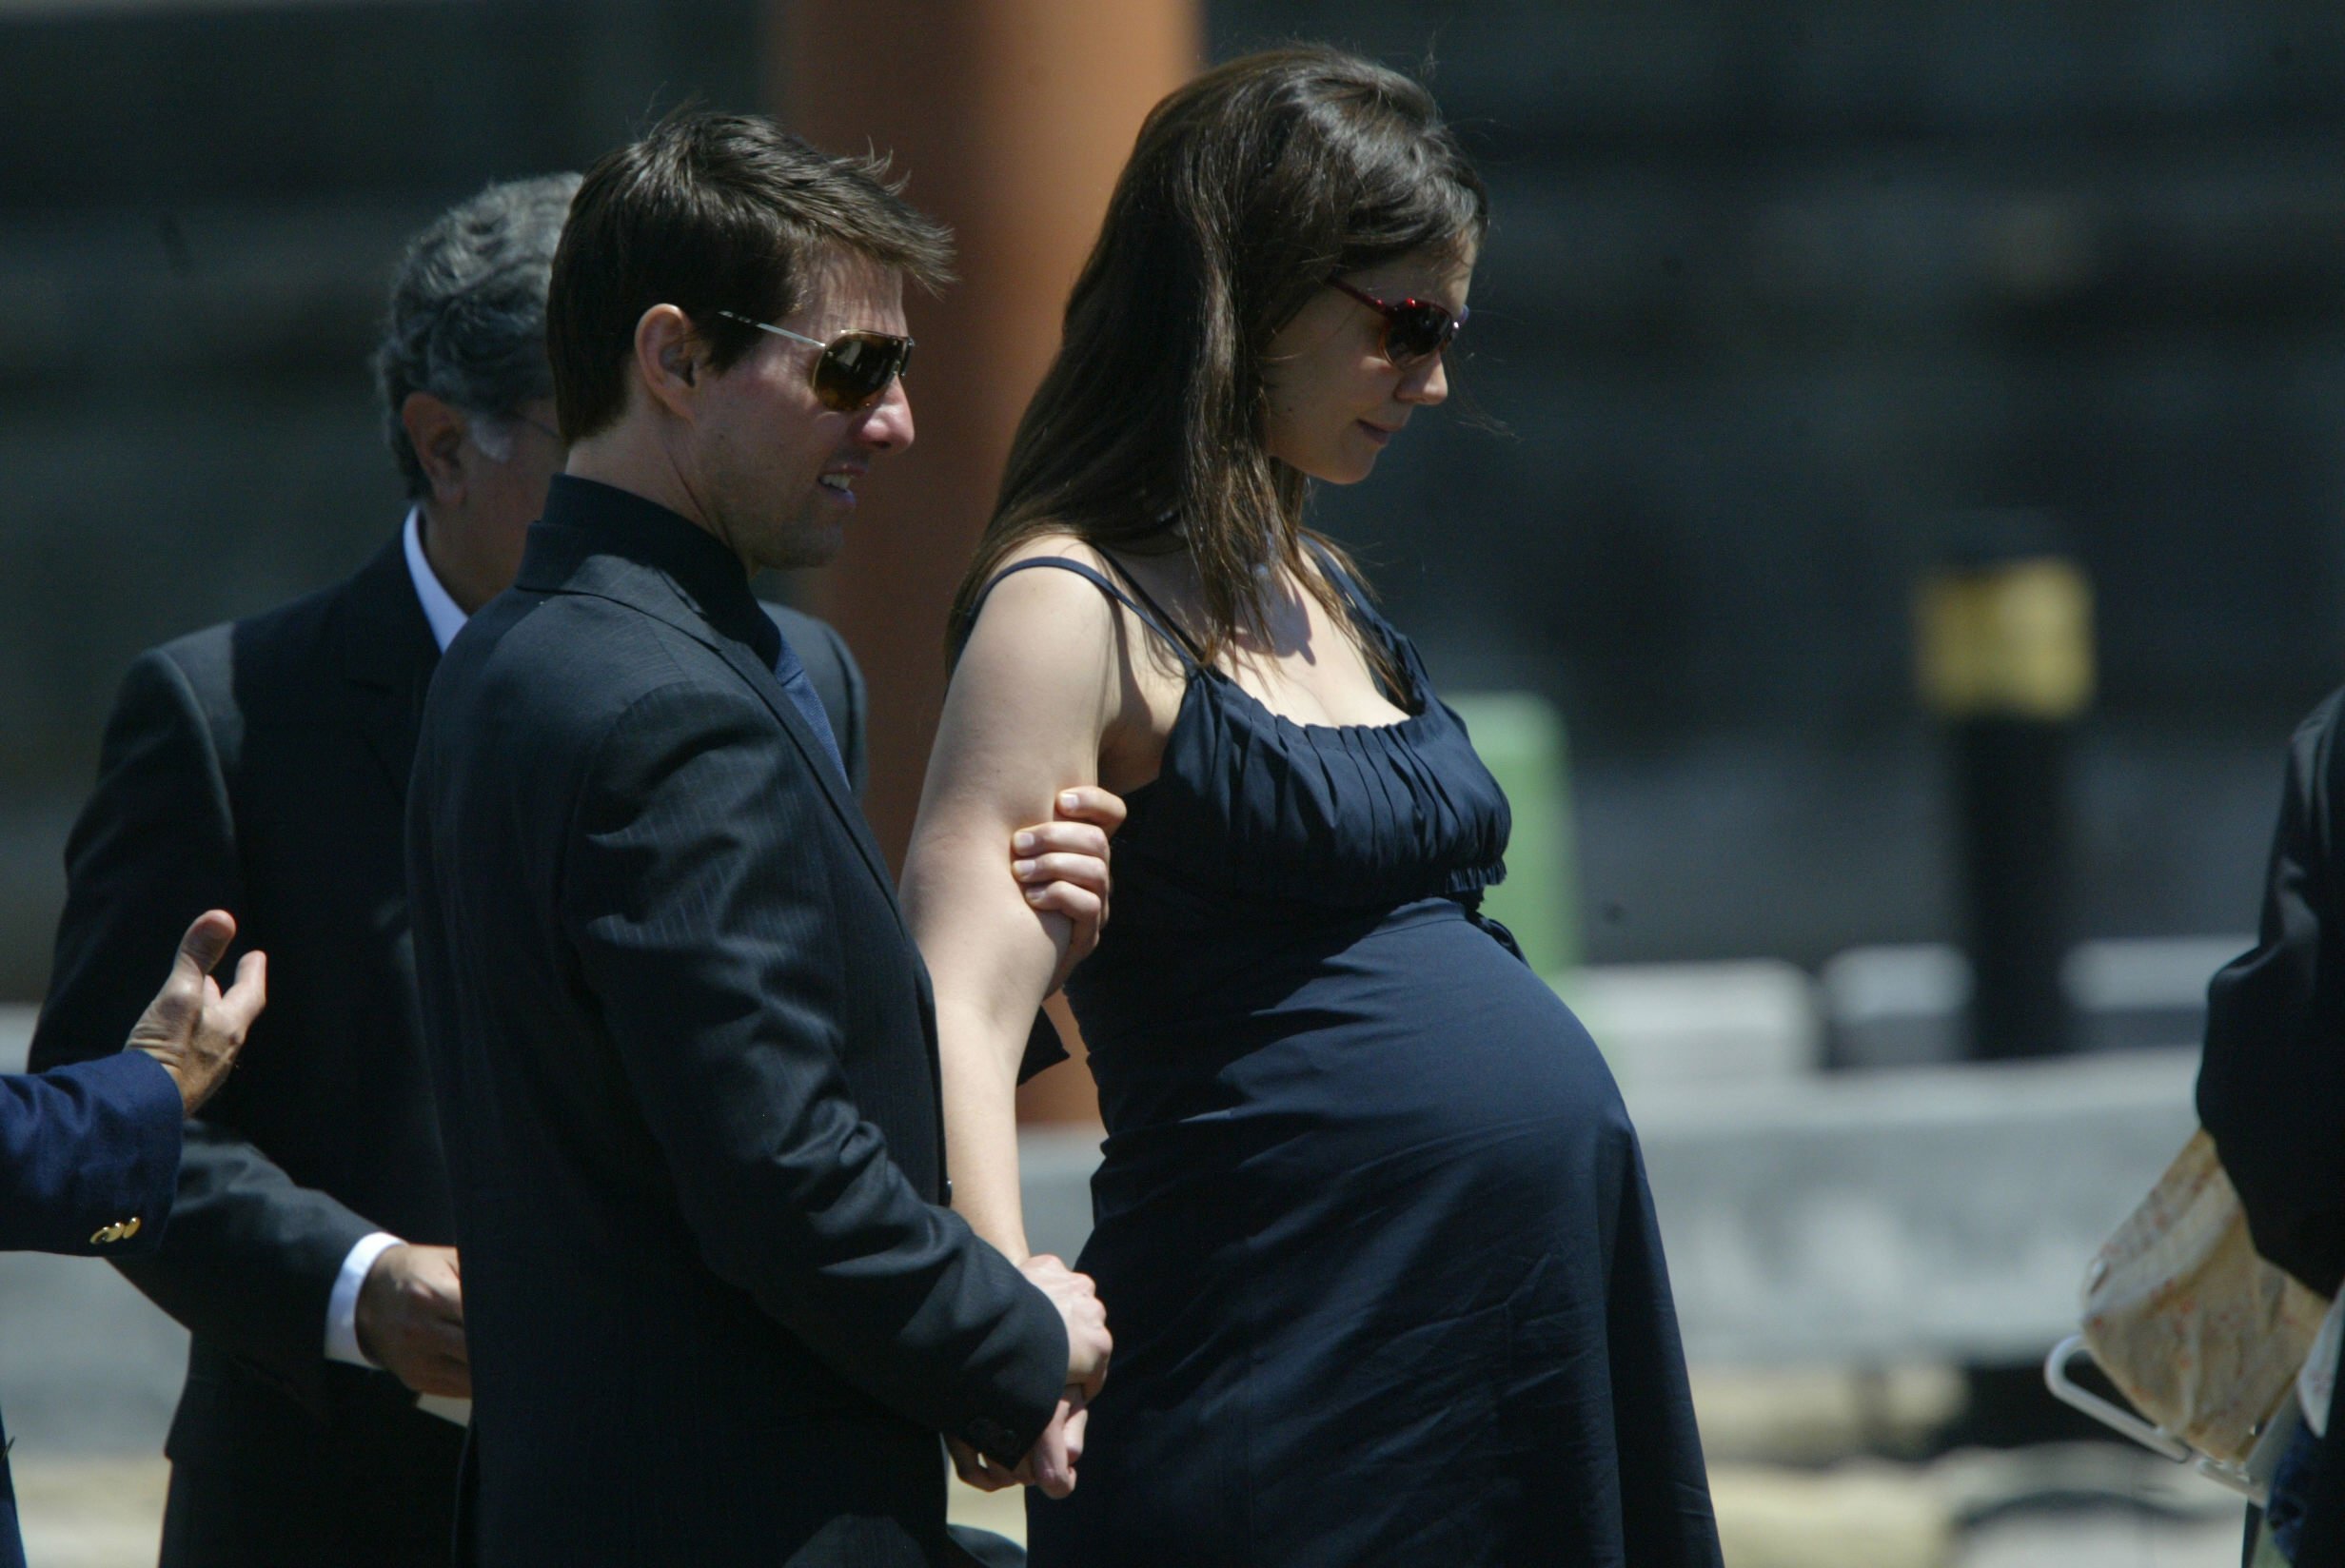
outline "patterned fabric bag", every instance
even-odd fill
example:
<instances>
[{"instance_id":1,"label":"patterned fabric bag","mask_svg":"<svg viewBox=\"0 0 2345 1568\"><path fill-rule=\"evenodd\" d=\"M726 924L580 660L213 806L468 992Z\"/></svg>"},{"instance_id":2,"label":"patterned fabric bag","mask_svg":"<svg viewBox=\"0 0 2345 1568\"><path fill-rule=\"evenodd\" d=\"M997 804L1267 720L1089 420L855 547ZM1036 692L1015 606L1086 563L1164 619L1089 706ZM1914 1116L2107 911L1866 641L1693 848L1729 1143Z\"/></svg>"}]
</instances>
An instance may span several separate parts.
<instances>
[{"instance_id":1,"label":"patterned fabric bag","mask_svg":"<svg viewBox=\"0 0 2345 1568\"><path fill-rule=\"evenodd\" d=\"M2147 1197L2101 1248L2084 1282L2083 1338L2095 1360L2124 1395L2161 1430L2222 1464L2244 1465L2294 1387L2330 1303L2256 1253L2241 1205L2208 1134L2201 1129L2191 1139Z\"/></svg>"}]
</instances>

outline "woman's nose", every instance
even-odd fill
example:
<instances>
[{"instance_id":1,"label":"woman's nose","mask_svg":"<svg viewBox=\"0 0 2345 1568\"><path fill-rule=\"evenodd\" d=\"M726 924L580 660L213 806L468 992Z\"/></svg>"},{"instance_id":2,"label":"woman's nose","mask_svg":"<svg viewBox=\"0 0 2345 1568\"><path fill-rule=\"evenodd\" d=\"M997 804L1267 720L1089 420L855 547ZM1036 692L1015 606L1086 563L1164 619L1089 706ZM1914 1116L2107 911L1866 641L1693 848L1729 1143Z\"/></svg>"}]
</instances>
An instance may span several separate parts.
<instances>
[{"instance_id":1,"label":"woman's nose","mask_svg":"<svg viewBox=\"0 0 2345 1568\"><path fill-rule=\"evenodd\" d=\"M1434 355L1419 365L1413 366L1404 375L1395 394L1400 401L1429 406L1441 403L1448 395L1445 352Z\"/></svg>"}]
</instances>

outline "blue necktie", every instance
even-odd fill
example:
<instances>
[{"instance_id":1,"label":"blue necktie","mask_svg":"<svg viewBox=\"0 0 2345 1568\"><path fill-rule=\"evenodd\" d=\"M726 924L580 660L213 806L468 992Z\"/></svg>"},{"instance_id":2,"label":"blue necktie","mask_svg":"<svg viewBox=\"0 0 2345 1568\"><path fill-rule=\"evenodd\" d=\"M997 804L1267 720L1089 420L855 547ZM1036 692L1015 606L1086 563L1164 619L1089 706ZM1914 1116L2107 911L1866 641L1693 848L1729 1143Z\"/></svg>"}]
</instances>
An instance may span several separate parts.
<instances>
[{"instance_id":1,"label":"blue necktie","mask_svg":"<svg viewBox=\"0 0 2345 1568\"><path fill-rule=\"evenodd\" d=\"M778 683L819 740L842 780L845 776L843 759L826 713L800 658L770 619L760 611L758 618L765 633L770 634L770 644L764 637L758 637L759 654L767 656Z\"/></svg>"}]
</instances>

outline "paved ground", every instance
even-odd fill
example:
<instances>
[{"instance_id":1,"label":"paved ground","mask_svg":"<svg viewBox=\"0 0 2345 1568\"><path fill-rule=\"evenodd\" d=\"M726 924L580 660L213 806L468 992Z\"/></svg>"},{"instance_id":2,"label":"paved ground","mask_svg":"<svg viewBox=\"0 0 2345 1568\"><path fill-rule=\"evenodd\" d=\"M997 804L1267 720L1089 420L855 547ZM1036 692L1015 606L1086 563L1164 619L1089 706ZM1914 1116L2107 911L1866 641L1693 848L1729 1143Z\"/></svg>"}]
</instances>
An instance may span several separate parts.
<instances>
[{"instance_id":1,"label":"paved ground","mask_svg":"<svg viewBox=\"0 0 2345 1568\"><path fill-rule=\"evenodd\" d=\"M2237 1559L2238 1518L2230 1504L2212 1500L2180 1517L2141 1506L2081 1506L2016 1512L1963 1529L1946 1514L1943 1466L1863 1465L1842 1472L1815 1473L1722 1464L1715 1478L1729 1568L2234 1568ZM163 1461L154 1458L25 1456L17 1478L31 1568L143 1568L153 1561L165 1475ZM955 1517L1022 1539L1022 1513L1014 1494L986 1495L954 1486Z\"/></svg>"},{"instance_id":2,"label":"paved ground","mask_svg":"<svg viewBox=\"0 0 2345 1568\"><path fill-rule=\"evenodd\" d=\"M148 1568L155 1559L160 1518L168 1468L160 1457L23 1457L15 1468L28 1558L32 1568ZM1023 1539L1022 1503L1015 1494L987 1495L955 1485L955 1518Z\"/></svg>"},{"instance_id":3,"label":"paved ground","mask_svg":"<svg viewBox=\"0 0 2345 1568\"><path fill-rule=\"evenodd\" d=\"M2070 1516L2017 1520L1975 1533L1963 1544L1956 1562L1959 1568L2237 1568L2241 1532L2237 1519L2180 1525L2125 1514L2093 1511Z\"/></svg>"}]
</instances>

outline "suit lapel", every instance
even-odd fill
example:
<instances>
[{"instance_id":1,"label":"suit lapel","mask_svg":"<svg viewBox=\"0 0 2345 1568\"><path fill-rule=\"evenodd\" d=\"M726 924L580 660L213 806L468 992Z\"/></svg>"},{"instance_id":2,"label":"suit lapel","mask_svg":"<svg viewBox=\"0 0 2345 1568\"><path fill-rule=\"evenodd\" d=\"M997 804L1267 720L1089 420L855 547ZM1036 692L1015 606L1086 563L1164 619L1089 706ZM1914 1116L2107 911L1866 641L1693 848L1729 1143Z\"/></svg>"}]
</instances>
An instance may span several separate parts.
<instances>
[{"instance_id":1,"label":"suit lapel","mask_svg":"<svg viewBox=\"0 0 2345 1568\"><path fill-rule=\"evenodd\" d=\"M751 685L798 747L816 780L893 905L896 892L882 854L857 802L848 794L849 787L826 750L771 671L762 667L747 649L732 639L719 637L710 644L739 676Z\"/></svg>"},{"instance_id":2,"label":"suit lapel","mask_svg":"<svg viewBox=\"0 0 2345 1568\"><path fill-rule=\"evenodd\" d=\"M948 1194L937 1042L931 980L903 917L893 877L849 785L778 679L743 644L718 632L687 592L663 570L617 555L597 555L567 530L542 526L535 530L516 585L521 591L582 595L604 599L652 617L717 654L756 694L790 739L870 872L901 933L915 980L918 1014L929 1070L937 1180Z\"/></svg>"},{"instance_id":3,"label":"suit lapel","mask_svg":"<svg viewBox=\"0 0 2345 1568\"><path fill-rule=\"evenodd\" d=\"M356 726L384 769L396 797L404 803L413 762L423 700L440 654L410 578L402 539L396 538L345 584L338 615L343 674L350 691Z\"/></svg>"},{"instance_id":4,"label":"suit lapel","mask_svg":"<svg viewBox=\"0 0 2345 1568\"><path fill-rule=\"evenodd\" d=\"M762 666L745 645L718 632L685 591L660 568L614 555L578 554L573 544L549 529L533 535L531 557L525 559L518 586L532 590L581 594L608 599L652 617L715 652L756 693L803 756L807 769L902 924L893 876L848 784L771 670ZM537 555L542 533L543 556Z\"/></svg>"}]
</instances>

